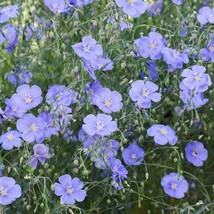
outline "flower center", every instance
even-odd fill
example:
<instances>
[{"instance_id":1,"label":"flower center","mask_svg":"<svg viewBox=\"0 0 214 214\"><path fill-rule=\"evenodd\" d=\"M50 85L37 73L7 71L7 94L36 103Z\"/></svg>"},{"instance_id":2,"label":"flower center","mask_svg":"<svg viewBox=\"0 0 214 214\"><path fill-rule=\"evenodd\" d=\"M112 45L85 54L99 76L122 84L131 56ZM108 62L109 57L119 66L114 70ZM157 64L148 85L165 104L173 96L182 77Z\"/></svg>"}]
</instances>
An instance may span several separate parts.
<instances>
[{"instance_id":1,"label":"flower center","mask_svg":"<svg viewBox=\"0 0 214 214\"><path fill-rule=\"evenodd\" d=\"M192 153L192 156L195 157L197 156L197 152L195 148Z\"/></svg>"},{"instance_id":2,"label":"flower center","mask_svg":"<svg viewBox=\"0 0 214 214\"><path fill-rule=\"evenodd\" d=\"M66 191L68 194L72 194L73 190L73 188L69 186L66 188Z\"/></svg>"},{"instance_id":3,"label":"flower center","mask_svg":"<svg viewBox=\"0 0 214 214\"><path fill-rule=\"evenodd\" d=\"M99 121L95 124L97 124L97 130L102 130L104 126L103 122L101 121Z\"/></svg>"},{"instance_id":4,"label":"flower center","mask_svg":"<svg viewBox=\"0 0 214 214\"><path fill-rule=\"evenodd\" d=\"M112 101L110 98L105 99L107 98L105 98L104 105L105 103L105 106L109 107L111 105Z\"/></svg>"},{"instance_id":5,"label":"flower center","mask_svg":"<svg viewBox=\"0 0 214 214\"><path fill-rule=\"evenodd\" d=\"M156 42L155 41L151 41L150 44L150 48L152 49L156 48Z\"/></svg>"},{"instance_id":6,"label":"flower center","mask_svg":"<svg viewBox=\"0 0 214 214\"><path fill-rule=\"evenodd\" d=\"M160 131L162 135L166 135L167 134L167 130L164 128L163 127Z\"/></svg>"},{"instance_id":7,"label":"flower center","mask_svg":"<svg viewBox=\"0 0 214 214\"><path fill-rule=\"evenodd\" d=\"M52 4L53 9L56 9L57 8L57 4L55 3Z\"/></svg>"},{"instance_id":8,"label":"flower center","mask_svg":"<svg viewBox=\"0 0 214 214\"><path fill-rule=\"evenodd\" d=\"M142 96L147 97L149 93L149 90L147 89L143 89L142 92Z\"/></svg>"},{"instance_id":9,"label":"flower center","mask_svg":"<svg viewBox=\"0 0 214 214\"><path fill-rule=\"evenodd\" d=\"M179 52L175 50L172 51L172 56L176 58L178 58Z\"/></svg>"},{"instance_id":10,"label":"flower center","mask_svg":"<svg viewBox=\"0 0 214 214\"><path fill-rule=\"evenodd\" d=\"M117 167L113 167L112 172L117 172L118 170L118 168Z\"/></svg>"},{"instance_id":11,"label":"flower center","mask_svg":"<svg viewBox=\"0 0 214 214\"><path fill-rule=\"evenodd\" d=\"M14 138L13 134L10 134L6 136L8 140L13 140Z\"/></svg>"},{"instance_id":12,"label":"flower center","mask_svg":"<svg viewBox=\"0 0 214 214\"><path fill-rule=\"evenodd\" d=\"M128 4L132 4L133 2L133 0L128 0Z\"/></svg>"},{"instance_id":13,"label":"flower center","mask_svg":"<svg viewBox=\"0 0 214 214\"><path fill-rule=\"evenodd\" d=\"M32 131L36 131L37 128L35 124L32 124L30 127L30 128Z\"/></svg>"},{"instance_id":14,"label":"flower center","mask_svg":"<svg viewBox=\"0 0 214 214\"><path fill-rule=\"evenodd\" d=\"M213 50L214 52L214 45L210 45L208 49L212 52Z\"/></svg>"},{"instance_id":15,"label":"flower center","mask_svg":"<svg viewBox=\"0 0 214 214\"><path fill-rule=\"evenodd\" d=\"M27 95L26 94L24 98L26 103L31 103L32 101L32 96L28 94Z\"/></svg>"},{"instance_id":16,"label":"flower center","mask_svg":"<svg viewBox=\"0 0 214 214\"><path fill-rule=\"evenodd\" d=\"M172 183L171 187L173 191L174 190L177 188L177 184L173 183Z\"/></svg>"},{"instance_id":17,"label":"flower center","mask_svg":"<svg viewBox=\"0 0 214 214\"><path fill-rule=\"evenodd\" d=\"M90 48L90 47L88 44L84 44L83 46L83 50L84 52L88 52Z\"/></svg>"},{"instance_id":18,"label":"flower center","mask_svg":"<svg viewBox=\"0 0 214 214\"><path fill-rule=\"evenodd\" d=\"M1 191L0 189L0 193L3 197L4 196L7 194L7 190L6 189L2 189Z\"/></svg>"},{"instance_id":19,"label":"flower center","mask_svg":"<svg viewBox=\"0 0 214 214\"><path fill-rule=\"evenodd\" d=\"M134 152L131 156L132 159L136 159L136 154Z\"/></svg>"},{"instance_id":20,"label":"flower center","mask_svg":"<svg viewBox=\"0 0 214 214\"><path fill-rule=\"evenodd\" d=\"M197 81L199 81L201 79L199 75L197 75L193 78Z\"/></svg>"}]
</instances>

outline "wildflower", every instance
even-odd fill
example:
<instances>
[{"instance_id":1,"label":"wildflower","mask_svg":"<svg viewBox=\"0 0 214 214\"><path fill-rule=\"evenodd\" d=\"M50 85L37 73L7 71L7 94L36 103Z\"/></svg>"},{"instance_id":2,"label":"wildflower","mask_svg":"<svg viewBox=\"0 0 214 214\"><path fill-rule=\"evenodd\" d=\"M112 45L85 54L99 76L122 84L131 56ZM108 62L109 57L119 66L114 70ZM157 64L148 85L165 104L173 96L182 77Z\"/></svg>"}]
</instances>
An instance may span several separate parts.
<instances>
[{"instance_id":1,"label":"wildflower","mask_svg":"<svg viewBox=\"0 0 214 214\"><path fill-rule=\"evenodd\" d=\"M185 86L182 82L180 85L181 92L180 93L180 98L183 102L185 105L185 107L187 107L191 109L197 108L196 109L204 105L208 102L208 99L206 98L204 98L204 94L203 93L195 92L195 91L190 89L186 87Z\"/></svg>"},{"instance_id":2,"label":"wildflower","mask_svg":"<svg viewBox=\"0 0 214 214\"><path fill-rule=\"evenodd\" d=\"M90 82L89 84L85 86L85 90L88 95L89 97L90 95L91 100L91 104L94 105L95 105L96 92L103 88L99 81L93 81L95 82Z\"/></svg>"},{"instance_id":3,"label":"wildflower","mask_svg":"<svg viewBox=\"0 0 214 214\"><path fill-rule=\"evenodd\" d=\"M101 89L95 93L94 103L95 101L95 103L98 107L101 110L105 113L107 113L109 114L113 112L117 112L121 109L123 105L121 101L122 101L122 97L120 93L116 91L111 91L111 90L107 88L103 88Z\"/></svg>"},{"instance_id":4,"label":"wildflower","mask_svg":"<svg viewBox=\"0 0 214 214\"><path fill-rule=\"evenodd\" d=\"M163 0L157 0L157 1L151 4L149 4L148 9L147 11L150 16L157 16L161 14L163 6Z\"/></svg>"},{"instance_id":5,"label":"wildflower","mask_svg":"<svg viewBox=\"0 0 214 214\"><path fill-rule=\"evenodd\" d=\"M197 142L190 142L186 145L185 149L186 155L187 160L195 166L199 167L203 165L203 161L206 161L208 157L208 152L204 147L204 146L201 142L195 141Z\"/></svg>"},{"instance_id":6,"label":"wildflower","mask_svg":"<svg viewBox=\"0 0 214 214\"><path fill-rule=\"evenodd\" d=\"M198 20L200 24L204 25L208 23L213 24L214 24L214 8L212 8L212 9L206 6L204 7L203 7L200 9L198 14L197 15L197 20Z\"/></svg>"},{"instance_id":7,"label":"wildflower","mask_svg":"<svg viewBox=\"0 0 214 214\"><path fill-rule=\"evenodd\" d=\"M108 115L104 114L99 114L96 116L92 114L91 114L87 116L83 120L85 124L82 126L84 131L89 135L94 136L92 135L97 134L103 136L107 136L111 134L112 132L116 131L117 127L117 123L114 121L112 121L112 117Z\"/></svg>"},{"instance_id":8,"label":"wildflower","mask_svg":"<svg viewBox=\"0 0 214 214\"><path fill-rule=\"evenodd\" d=\"M115 0L116 3L118 7L119 7L123 8L123 12L130 16L134 18L136 18L140 16L147 10L148 6L144 1L140 0Z\"/></svg>"},{"instance_id":9,"label":"wildflower","mask_svg":"<svg viewBox=\"0 0 214 214\"><path fill-rule=\"evenodd\" d=\"M146 36L143 37L139 39L139 42L137 47L139 52L142 57L146 58L150 57L153 60L157 60L161 58L162 58L162 54L161 50L165 47L166 43L166 42L162 36L162 35L156 32L150 32L148 37Z\"/></svg>"},{"instance_id":10,"label":"wildflower","mask_svg":"<svg viewBox=\"0 0 214 214\"><path fill-rule=\"evenodd\" d=\"M29 83L32 77L32 74L30 70L21 66L20 64L19 66L17 66L14 70L14 71L9 72L8 75L8 81L14 85L16 87L25 83Z\"/></svg>"},{"instance_id":11,"label":"wildflower","mask_svg":"<svg viewBox=\"0 0 214 214\"><path fill-rule=\"evenodd\" d=\"M28 110L32 109L32 108L36 107L41 103L43 98L42 99L42 95L41 97L42 92L39 86L35 85L34 84L31 88L29 85L24 84L24 85L19 86L16 91L18 93L13 95L13 99L14 103L18 106L18 105L22 106L23 109Z\"/></svg>"},{"instance_id":12,"label":"wildflower","mask_svg":"<svg viewBox=\"0 0 214 214\"><path fill-rule=\"evenodd\" d=\"M21 135L18 131L14 130L10 130L12 131L9 131L0 136L0 144L2 144L2 148L6 150L10 150L14 148L12 147L16 147L19 148L21 144Z\"/></svg>"},{"instance_id":13,"label":"wildflower","mask_svg":"<svg viewBox=\"0 0 214 214\"><path fill-rule=\"evenodd\" d=\"M137 145L135 144L130 144L128 147L123 150L122 155L124 162L128 165L140 165L142 162L144 158L144 154L145 154L144 150Z\"/></svg>"},{"instance_id":14,"label":"wildflower","mask_svg":"<svg viewBox=\"0 0 214 214\"><path fill-rule=\"evenodd\" d=\"M174 172L169 174L168 174L163 177L161 181L161 185L163 188L165 193L171 197L179 199L183 198L185 196L184 193L186 193L188 190L188 184L187 182L182 175L178 175L178 174Z\"/></svg>"},{"instance_id":15,"label":"wildflower","mask_svg":"<svg viewBox=\"0 0 214 214\"><path fill-rule=\"evenodd\" d=\"M207 46L206 48L202 48L200 51L200 56L203 61L207 61L211 60L211 62L214 62L214 37L213 37L210 42Z\"/></svg>"},{"instance_id":16,"label":"wildflower","mask_svg":"<svg viewBox=\"0 0 214 214\"><path fill-rule=\"evenodd\" d=\"M185 69L181 74L182 77L184 77L186 78L182 81L183 85L191 90L193 90L196 92L203 92L207 90L209 85L210 87L211 85L211 79L209 75L210 74L205 74L206 68L202 66L194 65L193 67L192 65L192 70L190 69Z\"/></svg>"},{"instance_id":17,"label":"wildflower","mask_svg":"<svg viewBox=\"0 0 214 214\"><path fill-rule=\"evenodd\" d=\"M83 182L78 178L72 178L70 175L66 174L64 175L59 177L59 182L61 183L54 183L54 189L55 193L57 196L61 196L60 199L61 203L67 204L71 204L71 205L75 204L75 201L81 202L85 199L86 195L86 191L81 189L83 188Z\"/></svg>"},{"instance_id":18,"label":"wildflower","mask_svg":"<svg viewBox=\"0 0 214 214\"><path fill-rule=\"evenodd\" d=\"M20 103L16 103L14 99L14 94L10 99L6 98L8 99L5 99L6 108L4 113L7 117L11 119L15 117L20 118L23 116L23 115L27 110L23 108L24 107L18 104Z\"/></svg>"},{"instance_id":19,"label":"wildflower","mask_svg":"<svg viewBox=\"0 0 214 214\"><path fill-rule=\"evenodd\" d=\"M0 204L5 205L11 204L14 201L22 195L20 194L22 194L20 185L16 184L16 182L13 178L4 176L6 177L0 177Z\"/></svg>"},{"instance_id":20,"label":"wildflower","mask_svg":"<svg viewBox=\"0 0 214 214\"><path fill-rule=\"evenodd\" d=\"M175 145L177 141L177 137L175 131L169 126L168 125L154 124L147 130L147 134L152 137L154 137L154 139L155 143L160 145L164 145L168 143L171 145Z\"/></svg>"},{"instance_id":21,"label":"wildflower","mask_svg":"<svg viewBox=\"0 0 214 214\"><path fill-rule=\"evenodd\" d=\"M183 63L187 64L189 62L188 55L185 53L181 53L176 50L175 50L171 48L166 48L166 47L162 49L163 57L164 61L169 65L169 67L168 71L172 71L176 69L179 69L183 67Z\"/></svg>"},{"instance_id":22,"label":"wildflower","mask_svg":"<svg viewBox=\"0 0 214 214\"><path fill-rule=\"evenodd\" d=\"M111 157L107 160L109 161L108 165L111 170L113 175L116 176L114 175L119 175L121 179L122 178L127 178L128 171L126 170L125 166L123 166L120 160L114 157Z\"/></svg>"},{"instance_id":23,"label":"wildflower","mask_svg":"<svg viewBox=\"0 0 214 214\"><path fill-rule=\"evenodd\" d=\"M44 164L46 160L46 159L50 157L49 154L49 147L47 145L41 144L35 144L33 147L34 153L31 157L31 159L30 163L33 169L36 169L38 162L39 161L43 166Z\"/></svg>"},{"instance_id":24,"label":"wildflower","mask_svg":"<svg viewBox=\"0 0 214 214\"><path fill-rule=\"evenodd\" d=\"M70 105L76 102L77 97L77 93L71 89L69 89L66 87L62 85L52 85L51 88L50 86L46 95L46 102L50 105L54 105L55 107L59 105L69 106Z\"/></svg>"},{"instance_id":25,"label":"wildflower","mask_svg":"<svg viewBox=\"0 0 214 214\"><path fill-rule=\"evenodd\" d=\"M38 118L42 118L45 124L45 130L44 128L45 136L47 137L51 137L49 136L53 135L57 134L60 129L60 127L57 121L55 120L57 119L53 119L53 115L51 113L45 112L43 112L39 114L38 117Z\"/></svg>"},{"instance_id":26,"label":"wildflower","mask_svg":"<svg viewBox=\"0 0 214 214\"><path fill-rule=\"evenodd\" d=\"M33 143L36 141L37 143L41 143L45 138L45 133L44 128L45 130L45 124L42 118L36 118L34 115L30 114L25 114L23 118L18 120L16 124L17 130L21 132L22 133L22 137L25 141L29 143Z\"/></svg>"},{"instance_id":27,"label":"wildflower","mask_svg":"<svg viewBox=\"0 0 214 214\"><path fill-rule=\"evenodd\" d=\"M65 0L44 0L45 5L54 13L56 14L59 13L65 13L67 9L67 6Z\"/></svg>"},{"instance_id":28,"label":"wildflower","mask_svg":"<svg viewBox=\"0 0 214 214\"><path fill-rule=\"evenodd\" d=\"M96 40L88 36L82 38L82 42L72 45L72 47L74 51L78 56L87 60L89 60L88 61L97 59L97 58L102 56L103 54L102 46L98 44L97 44Z\"/></svg>"},{"instance_id":29,"label":"wildflower","mask_svg":"<svg viewBox=\"0 0 214 214\"><path fill-rule=\"evenodd\" d=\"M155 102L159 102L161 99L161 94L156 92L158 90L158 86L155 84L149 81L143 82L142 80L138 80L131 84L132 87L129 92L129 95L133 101L137 102L137 105L141 108L150 108L152 103L151 102L151 101Z\"/></svg>"},{"instance_id":30,"label":"wildflower","mask_svg":"<svg viewBox=\"0 0 214 214\"><path fill-rule=\"evenodd\" d=\"M19 5L17 4L13 5L10 5L0 9L0 23L4 23L8 21L11 18L13 18L17 16L18 14Z\"/></svg>"}]
</instances>

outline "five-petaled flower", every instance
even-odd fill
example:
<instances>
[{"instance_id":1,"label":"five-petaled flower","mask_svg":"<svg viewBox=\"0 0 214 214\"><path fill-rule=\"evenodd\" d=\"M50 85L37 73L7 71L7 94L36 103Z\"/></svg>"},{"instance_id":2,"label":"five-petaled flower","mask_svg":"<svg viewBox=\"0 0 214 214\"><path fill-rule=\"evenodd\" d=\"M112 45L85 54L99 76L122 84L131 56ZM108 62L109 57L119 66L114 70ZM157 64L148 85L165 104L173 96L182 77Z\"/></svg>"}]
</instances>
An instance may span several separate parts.
<instances>
[{"instance_id":1,"label":"five-petaled flower","mask_svg":"<svg viewBox=\"0 0 214 214\"><path fill-rule=\"evenodd\" d=\"M99 114L96 116L92 114L91 114L87 116L86 116L83 121L84 121L83 129L87 134L92 136L96 134L103 136L107 136L116 131L117 127L117 123L114 121L112 121L112 117L108 115L104 114Z\"/></svg>"},{"instance_id":2,"label":"five-petaled flower","mask_svg":"<svg viewBox=\"0 0 214 214\"><path fill-rule=\"evenodd\" d=\"M151 101L155 102L159 102L161 99L161 94L156 92L158 90L158 86L152 82L148 81L145 82L141 80L138 80L131 84L132 87L129 92L129 94L132 100L138 103L137 104L137 105L142 108L150 108L152 103Z\"/></svg>"},{"instance_id":3,"label":"five-petaled flower","mask_svg":"<svg viewBox=\"0 0 214 214\"><path fill-rule=\"evenodd\" d=\"M185 196L184 193L186 193L188 190L188 183L184 178L182 175L178 175L178 174L174 172L169 174L168 174L163 177L161 181L161 185L163 188L165 193L171 197L173 197L179 199L183 198Z\"/></svg>"},{"instance_id":4,"label":"five-petaled flower","mask_svg":"<svg viewBox=\"0 0 214 214\"><path fill-rule=\"evenodd\" d=\"M168 125L154 124L147 130L147 134L150 136L154 137L154 139L155 143L160 145L164 145L168 143L171 145L175 145L177 141L177 137L175 131L169 126Z\"/></svg>"},{"instance_id":5,"label":"five-petaled flower","mask_svg":"<svg viewBox=\"0 0 214 214\"><path fill-rule=\"evenodd\" d=\"M83 182L78 178L73 178L69 175L67 174L64 175L59 177L59 179L58 179L60 183L54 183L54 189L55 193L57 196L61 196L60 199L61 203L67 204L71 204L71 205L75 204L75 201L81 202L85 199L86 195L86 191L81 189L83 188Z\"/></svg>"},{"instance_id":6,"label":"five-petaled flower","mask_svg":"<svg viewBox=\"0 0 214 214\"><path fill-rule=\"evenodd\" d=\"M0 204L5 205L11 204L14 201L22 195L20 194L22 194L20 185L16 184L16 182L13 178L9 177L1 177L0 180Z\"/></svg>"},{"instance_id":7,"label":"five-petaled flower","mask_svg":"<svg viewBox=\"0 0 214 214\"><path fill-rule=\"evenodd\" d=\"M203 162L207 160L208 156L208 152L204 147L204 146L201 142L195 141L197 142L190 142L186 145L185 150L187 160L195 166L199 167L203 165Z\"/></svg>"}]
</instances>

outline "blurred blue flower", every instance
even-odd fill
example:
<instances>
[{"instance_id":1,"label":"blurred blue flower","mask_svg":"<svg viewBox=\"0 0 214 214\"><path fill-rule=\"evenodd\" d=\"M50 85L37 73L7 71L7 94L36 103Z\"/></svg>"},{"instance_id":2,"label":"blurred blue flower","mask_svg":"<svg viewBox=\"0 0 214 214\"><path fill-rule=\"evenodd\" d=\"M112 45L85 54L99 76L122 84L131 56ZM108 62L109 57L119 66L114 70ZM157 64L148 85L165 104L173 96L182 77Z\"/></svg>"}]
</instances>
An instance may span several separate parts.
<instances>
[{"instance_id":1,"label":"blurred blue flower","mask_svg":"<svg viewBox=\"0 0 214 214\"><path fill-rule=\"evenodd\" d=\"M195 166L199 167L203 165L203 162L207 160L208 156L208 152L204 147L204 146L201 142L195 141L197 142L190 142L186 145L185 150L187 160Z\"/></svg>"},{"instance_id":2,"label":"blurred blue flower","mask_svg":"<svg viewBox=\"0 0 214 214\"><path fill-rule=\"evenodd\" d=\"M140 16L147 10L148 6L144 1L140 0L115 0L116 3L118 7L119 7L123 8L123 12L130 16L134 18L136 18Z\"/></svg>"},{"instance_id":3,"label":"blurred blue flower","mask_svg":"<svg viewBox=\"0 0 214 214\"><path fill-rule=\"evenodd\" d=\"M0 204L2 205L6 205L10 204L18 198L21 197L22 192L21 189L20 185L16 184L16 182L13 178L9 177L0 177Z\"/></svg>"},{"instance_id":4,"label":"blurred blue flower","mask_svg":"<svg viewBox=\"0 0 214 214\"><path fill-rule=\"evenodd\" d=\"M16 17L19 13L18 14L19 4L14 4L16 5L10 5L0 9L0 23L4 23L8 21L11 17L12 18Z\"/></svg>"},{"instance_id":5,"label":"blurred blue flower","mask_svg":"<svg viewBox=\"0 0 214 214\"><path fill-rule=\"evenodd\" d=\"M31 165L33 169L36 169L38 162L39 161L43 166L47 158L50 158L49 153L49 147L47 145L41 144L35 144L33 147L34 154L31 157L30 165Z\"/></svg>"},{"instance_id":6,"label":"blurred blue flower","mask_svg":"<svg viewBox=\"0 0 214 214\"><path fill-rule=\"evenodd\" d=\"M14 148L12 147L16 147L19 148L21 144L21 140L22 141L20 137L21 137L21 133L15 130L11 130L7 132L0 136L0 144L2 144L2 148L6 150L10 150Z\"/></svg>"},{"instance_id":7,"label":"blurred blue flower","mask_svg":"<svg viewBox=\"0 0 214 214\"><path fill-rule=\"evenodd\" d=\"M169 174L168 174L163 177L161 181L161 185L163 188L165 193L171 197L179 199L183 198L185 196L184 193L186 193L188 190L188 183L184 178L182 175L178 175L178 174L174 172Z\"/></svg>"},{"instance_id":8,"label":"blurred blue flower","mask_svg":"<svg viewBox=\"0 0 214 214\"><path fill-rule=\"evenodd\" d=\"M124 149L122 153L123 161L128 165L140 165L142 162L144 158L144 154L145 154L144 150L137 145L135 144L131 144L126 148Z\"/></svg>"}]
</instances>

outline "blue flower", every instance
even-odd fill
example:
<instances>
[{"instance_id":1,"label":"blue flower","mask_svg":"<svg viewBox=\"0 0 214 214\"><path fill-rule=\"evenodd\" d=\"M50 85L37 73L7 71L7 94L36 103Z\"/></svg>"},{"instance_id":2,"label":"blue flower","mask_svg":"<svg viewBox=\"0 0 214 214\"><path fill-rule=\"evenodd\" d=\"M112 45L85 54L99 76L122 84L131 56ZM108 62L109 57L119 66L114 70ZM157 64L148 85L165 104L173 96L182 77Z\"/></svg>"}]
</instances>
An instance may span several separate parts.
<instances>
[{"instance_id":1,"label":"blue flower","mask_svg":"<svg viewBox=\"0 0 214 214\"><path fill-rule=\"evenodd\" d=\"M17 130L21 132L22 133L22 137L25 141L29 143L33 143L36 141L37 143L41 143L45 138L45 124L42 118L36 118L34 115L30 114L25 114L23 118L18 120L16 124Z\"/></svg>"},{"instance_id":2,"label":"blue flower","mask_svg":"<svg viewBox=\"0 0 214 214\"><path fill-rule=\"evenodd\" d=\"M195 166L199 167L203 165L203 162L207 160L208 156L208 152L204 147L204 146L201 142L195 141L197 142L190 142L186 145L185 150L187 160Z\"/></svg>"},{"instance_id":3,"label":"blue flower","mask_svg":"<svg viewBox=\"0 0 214 214\"><path fill-rule=\"evenodd\" d=\"M166 43L166 42L162 36L162 35L156 32L150 32L148 37L146 36L143 37L139 39L139 41L135 44L137 44L138 50L141 56L145 58L151 57L150 58L153 60L157 60L161 58L162 58L162 54L161 50L165 47Z\"/></svg>"},{"instance_id":4,"label":"blue flower","mask_svg":"<svg viewBox=\"0 0 214 214\"><path fill-rule=\"evenodd\" d=\"M136 18L140 16L147 10L148 6L144 1L140 0L115 0L115 1L118 6L119 7L123 8L123 12L130 16L134 18Z\"/></svg>"},{"instance_id":5,"label":"blue flower","mask_svg":"<svg viewBox=\"0 0 214 214\"><path fill-rule=\"evenodd\" d=\"M72 45L72 47L74 51L78 56L87 60L89 60L88 61L97 59L97 58L102 56L103 54L102 46L98 44L97 44L96 40L88 36L82 38L82 42Z\"/></svg>"},{"instance_id":6,"label":"blue flower","mask_svg":"<svg viewBox=\"0 0 214 214\"><path fill-rule=\"evenodd\" d=\"M202 48L200 51L200 56L203 61L207 61L212 60L210 61L214 63L214 37L213 37L210 42L207 46L206 48Z\"/></svg>"},{"instance_id":7,"label":"blue flower","mask_svg":"<svg viewBox=\"0 0 214 214\"><path fill-rule=\"evenodd\" d=\"M150 108L152 104L151 100L152 101L155 102L159 102L161 99L161 94L156 92L158 90L158 86L155 84L149 81L143 82L142 80L138 80L131 84L132 87L129 92L129 94L132 100L135 101L140 108Z\"/></svg>"},{"instance_id":8,"label":"blue flower","mask_svg":"<svg viewBox=\"0 0 214 214\"><path fill-rule=\"evenodd\" d=\"M164 145L168 143L171 145L175 145L177 141L177 137L175 131L169 126L168 125L154 124L147 130L147 134L152 137L154 137L154 139L155 143L160 145Z\"/></svg>"},{"instance_id":9,"label":"blue flower","mask_svg":"<svg viewBox=\"0 0 214 214\"><path fill-rule=\"evenodd\" d=\"M185 69L181 74L182 77L185 77L183 81L182 82L183 85L191 90L193 90L196 92L203 92L207 90L209 85L210 87L212 83L209 74L205 74L206 68L202 66L194 65L193 67L192 65L192 70L190 69Z\"/></svg>"},{"instance_id":10,"label":"blue flower","mask_svg":"<svg viewBox=\"0 0 214 214\"><path fill-rule=\"evenodd\" d=\"M9 177L1 177L0 180L0 204L2 205L6 205L10 204L18 198L21 197L22 192L21 189L20 185L16 184L16 182L13 178Z\"/></svg>"},{"instance_id":11,"label":"blue flower","mask_svg":"<svg viewBox=\"0 0 214 214\"><path fill-rule=\"evenodd\" d=\"M21 140L22 141L20 137L21 137L21 133L15 130L10 130L12 131L9 131L0 136L0 144L2 144L2 148L6 150L10 150L14 148L12 147L16 147L19 148L21 144Z\"/></svg>"},{"instance_id":12,"label":"blue flower","mask_svg":"<svg viewBox=\"0 0 214 214\"><path fill-rule=\"evenodd\" d=\"M0 23L4 23L8 21L11 18L13 18L17 16L18 14L19 5L17 4L13 5L10 5L0 9Z\"/></svg>"},{"instance_id":13,"label":"blue flower","mask_svg":"<svg viewBox=\"0 0 214 214\"><path fill-rule=\"evenodd\" d=\"M43 98L42 97L42 92L40 87L36 85L34 85L31 87L28 85L24 84L24 85L19 86L16 91L18 93L13 95L13 99L14 103L18 106L22 106L23 109L28 110L32 109L32 108L36 107L41 103Z\"/></svg>"},{"instance_id":14,"label":"blue flower","mask_svg":"<svg viewBox=\"0 0 214 214\"><path fill-rule=\"evenodd\" d=\"M115 131L117 130L117 123L114 121L112 121L112 117L108 115L104 114L99 114L96 116L92 114L91 114L87 116L83 120L85 124L82 126L84 131L89 135L93 136L93 135L97 134L102 136L106 136L110 135Z\"/></svg>"},{"instance_id":15,"label":"blue flower","mask_svg":"<svg viewBox=\"0 0 214 214\"><path fill-rule=\"evenodd\" d=\"M189 64L189 59L187 54L185 53L181 53L174 49L165 47L165 48L162 49L163 56L163 60L169 65L169 67L168 71L172 71L176 69L179 69L183 67L183 63L187 64L188 62Z\"/></svg>"},{"instance_id":16,"label":"blue flower","mask_svg":"<svg viewBox=\"0 0 214 214\"><path fill-rule=\"evenodd\" d=\"M122 101L122 97L120 93L116 91L111 91L111 90L107 88L103 88L99 90L95 93L94 103L98 106L98 108L101 110L105 113L107 113L109 114L113 112L119 112L123 105L121 101Z\"/></svg>"},{"instance_id":17,"label":"blue flower","mask_svg":"<svg viewBox=\"0 0 214 214\"><path fill-rule=\"evenodd\" d=\"M45 5L54 13L56 14L59 13L65 13L67 9L67 5L65 1L66 0L44 0Z\"/></svg>"},{"instance_id":18,"label":"blue flower","mask_svg":"<svg viewBox=\"0 0 214 214\"><path fill-rule=\"evenodd\" d=\"M199 13L197 15L197 19L200 23L200 24L204 25L208 23L213 24L214 24L214 8L212 8L212 9L206 6L207 7L202 7L199 11Z\"/></svg>"},{"instance_id":19,"label":"blue flower","mask_svg":"<svg viewBox=\"0 0 214 214\"><path fill-rule=\"evenodd\" d=\"M183 198L185 196L184 193L186 193L188 190L188 184L187 182L182 175L178 175L178 174L174 172L169 174L168 174L163 177L161 181L161 185L163 188L165 193L171 197L179 199Z\"/></svg>"},{"instance_id":20,"label":"blue flower","mask_svg":"<svg viewBox=\"0 0 214 214\"><path fill-rule=\"evenodd\" d=\"M83 188L83 182L78 178L73 178L69 175L67 174L64 175L59 177L59 179L58 179L60 183L54 183L54 189L55 193L57 196L61 196L60 199L61 203L67 204L71 204L71 205L75 204L75 201L81 202L85 199L86 195L86 191L81 189Z\"/></svg>"},{"instance_id":21,"label":"blue flower","mask_svg":"<svg viewBox=\"0 0 214 214\"><path fill-rule=\"evenodd\" d=\"M122 155L124 162L128 165L140 165L142 162L144 158L144 154L145 154L144 150L137 145L135 144L130 144L128 147L123 150Z\"/></svg>"},{"instance_id":22,"label":"blue flower","mask_svg":"<svg viewBox=\"0 0 214 214\"><path fill-rule=\"evenodd\" d=\"M33 147L34 153L31 157L31 159L30 163L33 169L36 169L38 162L39 161L43 166L44 164L46 160L46 159L50 157L49 154L49 147L47 145L41 144L35 144Z\"/></svg>"}]
</instances>

